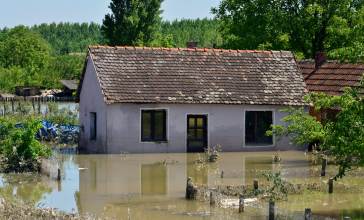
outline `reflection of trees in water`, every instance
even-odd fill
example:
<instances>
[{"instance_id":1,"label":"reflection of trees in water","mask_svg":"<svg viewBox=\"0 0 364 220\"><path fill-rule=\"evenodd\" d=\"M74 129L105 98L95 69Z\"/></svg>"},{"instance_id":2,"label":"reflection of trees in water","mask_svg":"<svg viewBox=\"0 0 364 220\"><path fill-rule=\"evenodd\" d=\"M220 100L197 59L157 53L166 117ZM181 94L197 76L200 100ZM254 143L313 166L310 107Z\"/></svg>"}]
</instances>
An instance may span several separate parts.
<instances>
[{"instance_id":1,"label":"reflection of trees in water","mask_svg":"<svg viewBox=\"0 0 364 220\"><path fill-rule=\"evenodd\" d=\"M20 201L28 203L35 205L41 201L45 194L53 192L52 190L46 182L43 182L41 176L36 175L32 174L8 174L2 176L3 183L3 187L0 188L0 195L6 199L12 201L20 200Z\"/></svg>"}]
</instances>

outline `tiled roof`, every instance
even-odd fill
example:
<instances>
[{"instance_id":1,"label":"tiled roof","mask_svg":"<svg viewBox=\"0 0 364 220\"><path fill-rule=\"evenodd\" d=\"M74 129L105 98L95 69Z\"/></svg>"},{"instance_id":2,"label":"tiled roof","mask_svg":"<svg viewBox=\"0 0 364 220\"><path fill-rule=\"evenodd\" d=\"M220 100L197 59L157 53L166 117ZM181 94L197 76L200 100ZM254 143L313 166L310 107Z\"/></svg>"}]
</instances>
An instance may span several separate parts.
<instances>
[{"instance_id":1,"label":"tiled roof","mask_svg":"<svg viewBox=\"0 0 364 220\"><path fill-rule=\"evenodd\" d=\"M173 103L184 104L188 103L211 104L260 104L283 105L303 105L303 98L305 87L302 75L291 52L281 51L246 51L211 49L178 49L156 48L112 47L93 46L89 48L89 54L95 65L98 78L107 104L116 103Z\"/></svg>"},{"instance_id":2,"label":"tiled roof","mask_svg":"<svg viewBox=\"0 0 364 220\"><path fill-rule=\"evenodd\" d=\"M360 81L363 77L364 73L364 64L348 64L331 61L327 62L323 64L316 70L314 61L305 61L299 62L299 65L302 70L308 90L311 92L323 92L332 95L339 95L343 92L345 87L349 87L358 86Z\"/></svg>"}]
</instances>

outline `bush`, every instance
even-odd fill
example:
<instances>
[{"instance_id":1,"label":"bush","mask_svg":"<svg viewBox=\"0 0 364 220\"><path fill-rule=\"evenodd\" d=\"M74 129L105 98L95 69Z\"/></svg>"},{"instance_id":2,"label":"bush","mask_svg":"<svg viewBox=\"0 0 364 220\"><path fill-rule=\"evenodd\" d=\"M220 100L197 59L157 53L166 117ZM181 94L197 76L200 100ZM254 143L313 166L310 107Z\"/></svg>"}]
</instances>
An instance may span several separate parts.
<instances>
[{"instance_id":1,"label":"bush","mask_svg":"<svg viewBox=\"0 0 364 220\"><path fill-rule=\"evenodd\" d=\"M40 165L40 159L48 157L51 155L51 150L47 147L40 143L36 138L36 134L42 126L40 120L28 117L17 123L18 122L13 118L0 118L0 137L1 169L4 172L28 172L39 171Z\"/></svg>"}]
</instances>

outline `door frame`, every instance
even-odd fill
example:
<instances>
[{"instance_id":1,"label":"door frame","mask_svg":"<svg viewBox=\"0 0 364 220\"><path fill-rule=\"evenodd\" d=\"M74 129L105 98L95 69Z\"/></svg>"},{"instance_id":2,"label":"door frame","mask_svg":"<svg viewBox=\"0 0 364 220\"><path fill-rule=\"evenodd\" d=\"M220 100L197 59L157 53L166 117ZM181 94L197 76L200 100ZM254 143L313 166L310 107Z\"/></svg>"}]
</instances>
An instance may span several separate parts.
<instances>
[{"instance_id":1,"label":"door frame","mask_svg":"<svg viewBox=\"0 0 364 220\"><path fill-rule=\"evenodd\" d=\"M207 133L206 131L207 139L206 137L207 144L206 142L207 147L209 146L210 142L210 131L209 127L210 127L209 113L186 113L185 116L185 149L186 149L185 152L188 153L188 117L189 115L202 116L206 116L207 128Z\"/></svg>"}]
</instances>

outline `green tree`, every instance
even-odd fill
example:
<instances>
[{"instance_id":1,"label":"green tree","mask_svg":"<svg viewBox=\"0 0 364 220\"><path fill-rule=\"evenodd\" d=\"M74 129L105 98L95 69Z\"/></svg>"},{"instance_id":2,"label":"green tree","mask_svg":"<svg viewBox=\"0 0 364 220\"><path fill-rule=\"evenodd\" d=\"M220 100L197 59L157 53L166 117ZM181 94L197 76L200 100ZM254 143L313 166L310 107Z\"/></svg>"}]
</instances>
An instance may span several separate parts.
<instances>
[{"instance_id":1,"label":"green tree","mask_svg":"<svg viewBox=\"0 0 364 220\"><path fill-rule=\"evenodd\" d=\"M46 67L49 63L51 49L48 43L38 34L29 30L29 29L23 26L18 26L5 33L0 44L0 66L7 68L15 66L28 69L31 72L35 72Z\"/></svg>"},{"instance_id":2,"label":"green tree","mask_svg":"<svg viewBox=\"0 0 364 220\"><path fill-rule=\"evenodd\" d=\"M255 49L261 47L271 49L287 49L303 53L306 58L313 58L316 52L321 51L330 51L338 48L342 48L351 43L353 39L349 36L357 35L355 39L360 39L358 35L362 37L363 11L364 0L279 0L275 1L263 0L241 0L235 1L227 0L223 0L218 7L213 9L217 18L221 20L221 30L227 41L225 47Z\"/></svg>"},{"instance_id":3,"label":"green tree","mask_svg":"<svg viewBox=\"0 0 364 220\"><path fill-rule=\"evenodd\" d=\"M364 160L364 99L363 95L364 89L364 79L359 87L351 88L347 88L342 96L331 96L321 93L312 93L306 97L308 103L312 103L317 111L328 109L339 109L340 111L335 118L324 122L315 121L317 120L302 110L295 110L288 116L283 119L288 125L287 127L279 126L273 126L273 130L268 132L268 135L277 134L278 136L287 135L291 135L293 142L300 144L308 144L314 142L318 142L321 150L323 154L333 157L334 161L339 165L339 170L336 178L340 178L344 176L347 171L357 166L364 166Z\"/></svg>"},{"instance_id":4,"label":"green tree","mask_svg":"<svg viewBox=\"0 0 364 220\"><path fill-rule=\"evenodd\" d=\"M31 30L40 34L52 47L55 55L66 55L72 53L85 53L89 45L100 44L104 42L100 28L102 27L98 24L94 23L55 23L45 24L37 25L30 27Z\"/></svg>"},{"instance_id":5,"label":"green tree","mask_svg":"<svg viewBox=\"0 0 364 220\"><path fill-rule=\"evenodd\" d=\"M101 30L108 44L113 45L148 45L152 40L160 22L161 6L162 0L112 0L109 7L112 13L105 16Z\"/></svg>"}]
</instances>

